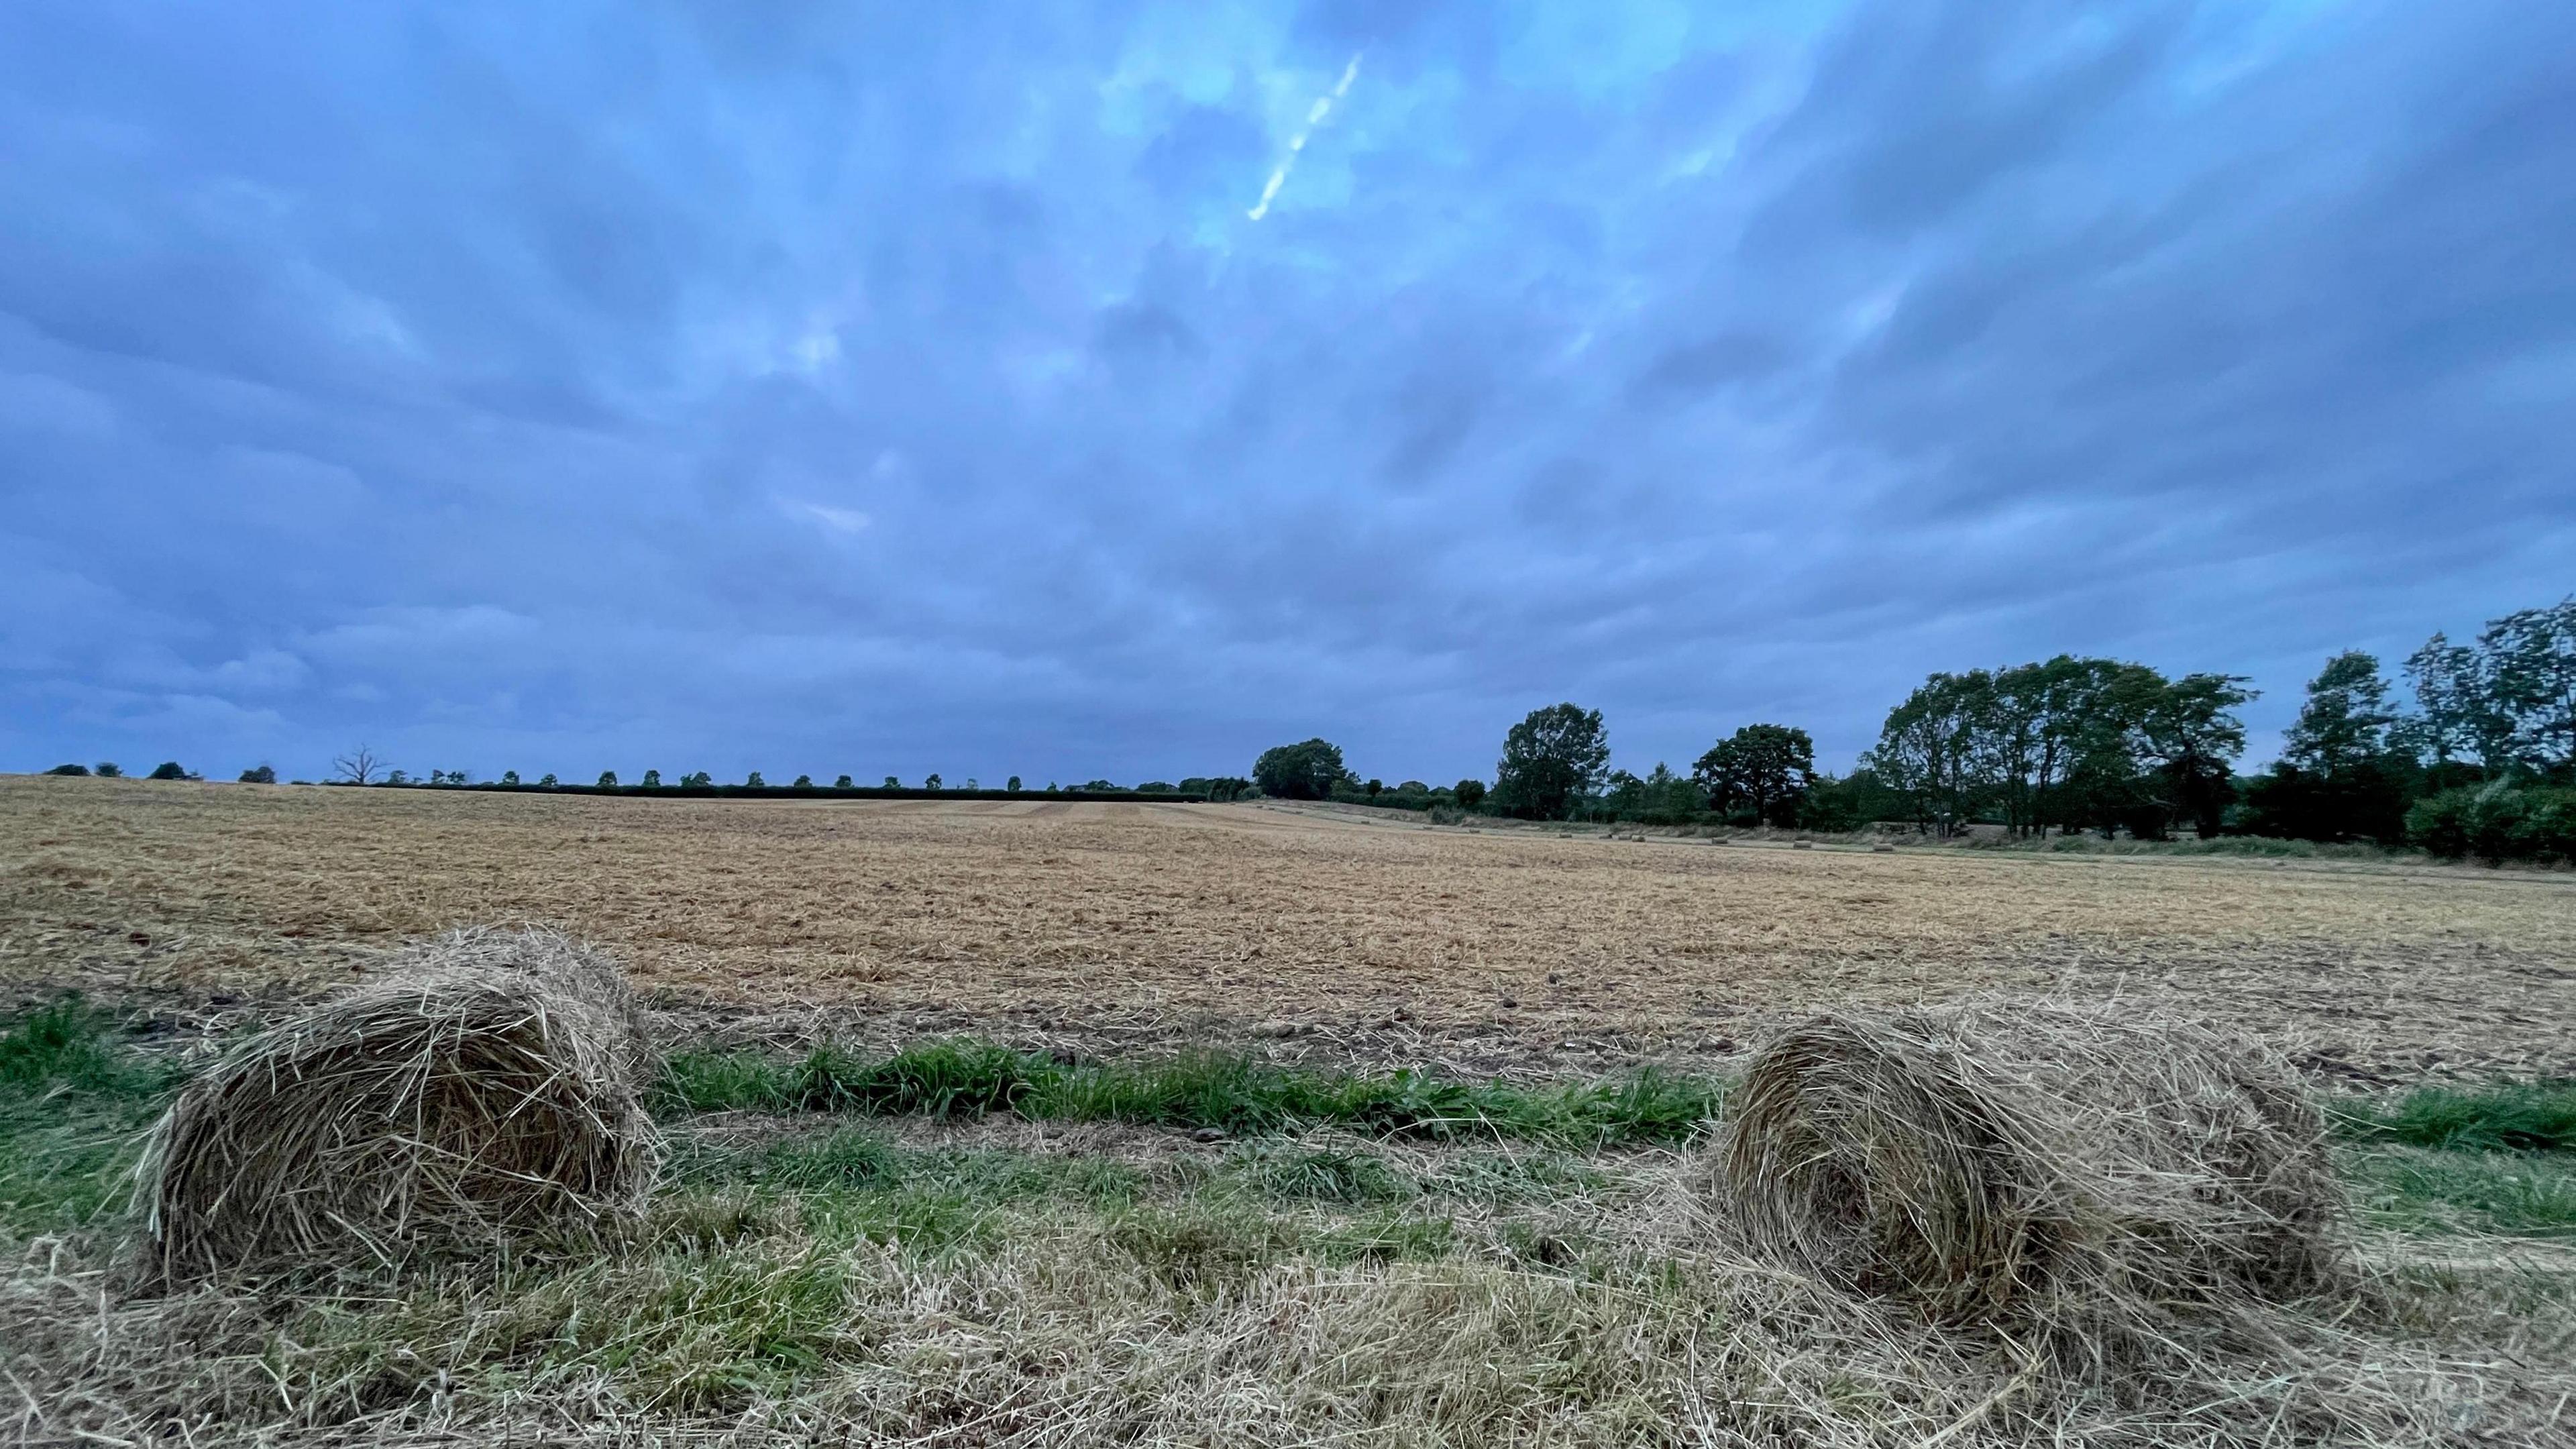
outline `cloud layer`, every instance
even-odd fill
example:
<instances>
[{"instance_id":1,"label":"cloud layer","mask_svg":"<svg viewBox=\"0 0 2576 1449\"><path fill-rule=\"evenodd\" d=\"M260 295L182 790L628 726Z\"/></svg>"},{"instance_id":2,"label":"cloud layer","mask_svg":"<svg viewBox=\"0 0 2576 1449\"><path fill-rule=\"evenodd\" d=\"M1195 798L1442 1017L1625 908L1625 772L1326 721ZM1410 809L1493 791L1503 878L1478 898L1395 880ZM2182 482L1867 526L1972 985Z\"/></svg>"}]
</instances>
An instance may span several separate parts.
<instances>
[{"instance_id":1,"label":"cloud layer","mask_svg":"<svg viewBox=\"0 0 2576 1449\"><path fill-rule=\"evenodd\" d=\"M1558 698L1605 708L1619 762L1641 770L1755 718L1807 725L1839 766L1922 673L2077 650L2256 675L2269 731L2328 652L2412 644L2576 587L2576 101L2576 11L2528 5L2218 7L1862 4L1831 14L1657 4L917 8L715 4L191 9L92 2L0 13L0 769L102 757L308 774L360 737L414 769L1141 778L1242 770L1263 745L1322 732L1386 780L1486 773L1507 723Z\"/></svg>"}]
</instances>

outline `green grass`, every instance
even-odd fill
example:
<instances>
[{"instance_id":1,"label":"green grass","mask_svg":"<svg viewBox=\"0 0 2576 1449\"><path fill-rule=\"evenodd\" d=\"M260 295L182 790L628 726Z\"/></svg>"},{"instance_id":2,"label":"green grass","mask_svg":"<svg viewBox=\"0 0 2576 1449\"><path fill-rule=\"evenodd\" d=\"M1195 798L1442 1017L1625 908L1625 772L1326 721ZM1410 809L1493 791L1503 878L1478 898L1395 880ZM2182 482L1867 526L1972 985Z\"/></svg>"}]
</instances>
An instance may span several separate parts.
<instances>
[{"instance_id":1,"label":"green grass","mask_svg":"<svg viewBox=\"0 0 2576 1449\"><path fill-rule=\"evenodd\" d=\"M671 1058L656 1101L665 1114L741 1109L951 1117L1006 1112L1033 1120L1110 1121L1253 1136L1331 1124L1370 1134L1432 1140L1517 1139L1588 1148L1686 1142L1713 1115L1722 1094L1719 1082L1648 1070L1608 1080L1535 1086L1455 1080L1409 1070L1367 1075L1273 1064L1225 1053L1192 1054L1160 1061L1069 1064L976 1041L936 1041L870 1059L828 1046L795 1060L740 1053L682 1052Z\"/></svg>"},{"instance_id":2,"label":"green grass","mask_svg":"<svg viewBox=\"0 0 2576 1449\"><path fill-rule=\"evenodd\" d=\"M2439 1149L2553 1151L2576 1151L2576 1082L2498 1083L2481 1088L2423 1087L2393 1098L2338 1101L2328 1108L2340 1134L2351 1140L2387 1142Z\"/></svg>"},{"instance_id":3,"label":"green grass","mask_svg":"<svg viewBox=\"0 0 2576 1449\"><path fill-rule=\"evenodd\" d=\"M167 1070L144 1061L117 1039L116 1020L73 996L21 1013L0 1026L0 1232L18 1236L83 1229L124 1204L127 1174L139 1150L140 1136L173 1079Z\"/></svg>"},{"instance_id":4,"label":"green grass","mask_svg":"<svg viewBox=\"0 0 2576 1449\"><path fill-rule=\"evenodd\" d=\"M2358 1219L2366 1225L2416 1236L2441 1236L2469 1233L2576 1244L2576 1164L2563 1154L2498 1151L2467 1151L2397 1146L2348 1151L2341 1162Z\"/></svg>"}]
</instances>

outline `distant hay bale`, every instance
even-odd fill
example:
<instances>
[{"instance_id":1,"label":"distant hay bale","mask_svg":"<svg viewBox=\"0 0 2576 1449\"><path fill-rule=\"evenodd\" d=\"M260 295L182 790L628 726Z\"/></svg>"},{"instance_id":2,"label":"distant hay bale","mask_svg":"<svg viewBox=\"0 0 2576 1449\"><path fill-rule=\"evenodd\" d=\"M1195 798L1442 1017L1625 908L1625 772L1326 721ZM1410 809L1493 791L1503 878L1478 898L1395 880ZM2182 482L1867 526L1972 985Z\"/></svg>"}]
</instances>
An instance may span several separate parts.
<instances>
[{"instance_id":1,"label":"distant hay bale","mask_svg":"<svg viewBox=\"0 0 2576 1449\"><path fill-rule=\"evenodd\" d=\"M2164 1320L2195 1305L2285 1297L2319 1286L2334 1265L2330 1230L2341 1205L2319 1115L2286 1068L2254 1045L2124 1004L2109 1008L2026 1007L1824 1014L1784 1031L1757 1053L1732 1103L1719 1172L1753 1246L1859 1292L1913 1302L1938 1321L2014 1323L2096 1336L2118 1321Z\"/></svg>"},{"instance_id":2,"label":"distant hay bale","mask_svg":"<svg viewBox=\"0 0 2576 1449\"><path fill-rule=\"evenodd\" d=\"M379 977L262 1034L189 1083L155 1128L139 1181L156 1267L173 1276L312 1261L398 1261L423 1244L487 1243L535 1231L585 1227L639 1208L658 1166L657 1134L640 1101L651 1065L631 992L613 962L554 933L478 928L451 933L394 959Z\"/></svg>"}]
</instances>

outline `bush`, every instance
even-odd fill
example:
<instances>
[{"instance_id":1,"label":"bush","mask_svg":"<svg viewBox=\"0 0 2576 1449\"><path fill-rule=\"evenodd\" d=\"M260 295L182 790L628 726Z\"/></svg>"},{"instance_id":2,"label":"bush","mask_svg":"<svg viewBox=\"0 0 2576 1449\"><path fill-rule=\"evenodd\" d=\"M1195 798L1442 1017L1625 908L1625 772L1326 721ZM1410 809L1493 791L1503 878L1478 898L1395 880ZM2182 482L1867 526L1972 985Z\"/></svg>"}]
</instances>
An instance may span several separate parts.
<instances>
[{"instance_id":1,"label":"bush","mask_svg":"<svg viewBox=\"0 0 2576 1449\"><path fill-rule=\"evenodd\" d=\"M120 767L113 762L101 762L94 767L94 773L98 776L104 778L120 778L123 773Z\"/></svg>"},{"instance_id":2,"label":"bush","mask_svg":"<svg viewBox=\"0 0 2576 1449\"><path fill-rule=\"evenodd\" d=\"M238 778L240 783L267 784L276 784L277 778L273 766L262 764L242 772Z\"/></svg>"},{"instance_id":3,"label":"bush","mask_svg":"<svg viewBox=\"0 0 2576 1449\"><path fill-rule=\"evenodd\" d=\"M2499 781L2475 788L2453 789L2418 802L2406 813L2407 840L2430 853L2451 858L2475 857L2493 863L2511 860L2576 863L2576 789L2523 786Z\"/></svg>"},{"instance_id":4,"label":"bush","mask_svg":"<svg viewBox=\"0 0 2576 1449\"><path fill-rule=\"evenodd\" d=\"M155 767L147 778L158 781L185 780L191 778L189 772L177 761L165 761Z\"/></svg>"},{"instance_id":5,"label":"bush","mask_svg":"<svg viewBox=\"0 0 2576 1449\"><path fill-rule=\"evenodd\" d=\"M1462 810L1474 811L1480 807L1487 793L1487 786L1480 780L1469 778L1458 782L1453 792L1457 804Z\"/></svg>"},{"instance_id":6,"label":"bush","mask_svg":"<svg viewBox=\"0 0 2576 1449\"><path fill-rule=\"evenodd\" d=\"M85 777L91 774L90 769L84 765L68 763L51 768L46 774L57 776L74 776Z\"/></svg>"}]
</instances>

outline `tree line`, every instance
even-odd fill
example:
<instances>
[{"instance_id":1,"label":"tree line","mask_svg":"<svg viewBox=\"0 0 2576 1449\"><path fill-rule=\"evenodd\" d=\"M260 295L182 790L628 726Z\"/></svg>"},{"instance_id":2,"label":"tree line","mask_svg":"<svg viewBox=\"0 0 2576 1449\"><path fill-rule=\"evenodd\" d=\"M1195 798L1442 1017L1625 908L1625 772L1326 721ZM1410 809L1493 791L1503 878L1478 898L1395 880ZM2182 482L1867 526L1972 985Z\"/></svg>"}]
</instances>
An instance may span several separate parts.
<instances>
[{"instance_id":1,"label":"tree line","mask_svg":"<svg viewBox=\"0 0 2576 1449\"><path fill-rule=\"evenodd\" d=\"M1835 831L1897 821L1945 838L1981 824L2020 839L2081 831L2159 841L2179 831L2418 845L2445 855L2576 860L2576 598L2491 620L2473 641L2456 645L2439 633L2402 663L2409 701L2402 703L2376 657L2356 650L2335 655L2312 681L2278 762L2252 778L2235 772L2247 738L2238 710L2258 696L2246 676L2206 672L2173 677L2134 661L2067 656L2007 667L1932 674L1889 712L1876 741L1843 778L1817 772L1807 731L1774 723L1748 724L1717 740L1685 776L1660 763L1645 777L1612 768L1603 715L1569 702L1535 710L1506 733L1491 789L1474 779L1443 787L1358 780L1335 745L1319 738L1269 749L1255 762L1250 782L1264 795L1561 820L1761 824Z\"/></svg>"}]
</instances>

